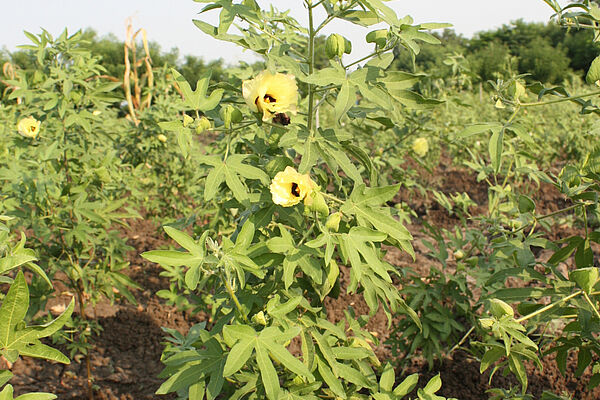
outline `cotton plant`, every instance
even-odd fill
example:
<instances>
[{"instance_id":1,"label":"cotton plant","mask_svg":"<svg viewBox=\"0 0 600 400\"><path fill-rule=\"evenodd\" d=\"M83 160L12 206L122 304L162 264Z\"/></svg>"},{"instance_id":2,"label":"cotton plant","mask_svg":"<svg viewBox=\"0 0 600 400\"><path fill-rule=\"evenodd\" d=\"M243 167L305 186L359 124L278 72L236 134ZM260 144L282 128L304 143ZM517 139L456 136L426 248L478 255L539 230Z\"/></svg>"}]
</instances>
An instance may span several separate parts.
<instances>
[{"instance_id":1,"label":"cotton plant","mask_svg":"<svg viewBox=\"0 0 600 400\"><path fill-rule=\"evenodd\" d=\"M257 69L242 67L233 72L236 86L220 83L210 85L210 73L197 81L195 91L176 70L172 73L181 91L182 115L159 125L175 133L185 159L203 171L197 199L201 207L217 209L206 225L194 225L192 235L168 225L164 231L177 243L178 249L146 251L143 256L171 271L185 286L179 295L204 300L196 306L210 314L210 322L194 326L186 336L174 333L162 357L166 366L161 376L166 380L156 393L176 392L182 398L265 398L270 399L363 398L400 399L409 393L392 388L394 371L387 366L383 385L376 379L383 366L372 348L379 343L376 336L364 328L369 318L381 309L391 325L393 315L402 314L420 324L417 314L403 301L392 281L397 269L383 260L385 244L414 256L411 234L397 217L400 211L387 205L397 194L401 184L384 185L368 151L353 132L365 120L380 122L367 128L373 137L403 121L406 108L427 108L431 103L410 89L419 76L388 71L396 45L417 53L420 41L438 42L428 31L446 24L415 25L409 16L401 18L380 0L304 1L309 23L305 28L287 13L262 9L254 0L208 2L201 12L220 11L218 27L197 19L193 22L204 32L217 39L233 42L264 57L265 64ZM335 18L366 27L381 23L386 27L372 31L366 36L374 51L365 57L353 56L351 42L338 33L326 40L329 65L318 65L314 43L324 28ZM358 315L351 307L337 325L327 320L324 298L335 297L342 291L361 296L369 307L369 315ZM195 150L194 140L200 120L208 119L218 138L202 152ZM341 285L342 267L349 272L349 285ZM420 395L436 399L434 385ZM332 123L322 124L317 115L329 115ZM325 16L317 21L317 8ZM240 32L232 34L234 23Z\"/></svg>"}]
</instances>

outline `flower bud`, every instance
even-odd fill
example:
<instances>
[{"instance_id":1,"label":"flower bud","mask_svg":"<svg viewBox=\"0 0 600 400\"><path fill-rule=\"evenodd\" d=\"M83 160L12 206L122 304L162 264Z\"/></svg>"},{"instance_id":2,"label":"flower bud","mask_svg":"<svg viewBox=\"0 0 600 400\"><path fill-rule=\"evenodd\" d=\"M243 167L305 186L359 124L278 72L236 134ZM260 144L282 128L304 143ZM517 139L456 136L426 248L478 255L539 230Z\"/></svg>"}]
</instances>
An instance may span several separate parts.
<instances>
[{"instance_id":1,"label":"flower bud","mask_svg":"<svg viewBox=\"0 0 600 400\"><path fill-rule=\"evenodd\" d=\"M346 39L342 35L336 34L331 34L328 38L326 42L326 54L329 59L336 57L341 57L346 51Z\"/></svg>"},{"instance_id":2,"label":"flower bud","mask_svg":"<svg viewBox=\"0 0 600 400\"><path fill-rule=\"evenodd\" d=\"M237 123L242 121L243 117L242 113L237 108L229 104L221 109L221 116L224 122L225 127L229 128L232 123Z\"/></svg>"},{"instance_id":3,"label":"flower bud","mask_svg":"<svg viewBox=\"0 0 600 400\"><path fill-rule=\"evenodd\" d=\"M305 207L310 211L318 212L321 216L325 216L329 214L329 208L323 196L319 191L313 190L311 193L307 194L304 200Z\"/></svg>"},{"instance_id":4,"label":"flower bud","mask_svg":"<svg viewBox=\"0 0 600 400\"><path fill-rule=\"evenodd\" d=\"M334 213L329 216L325 225L328 230L333 232L337 232L339 229L339 225L341 221L341 216L343 215L339 212L335 212L337 213Z\"/></svg>"},{"instance_id":5,"label":"flower bud","mask_svg":"<svg viewBox=\"0 0 600 400\"><path fill-rule=\"evenodd\" d=\"M208 130L210 130L212 126L211 123L205 116L202 117L196 120L197 125L196 126L196 133L200 134Z\"/></svg>"},{"instance_id":6,"label":"flower bud","mask_svg":"<svg viewBox=\"0 0 600 400\"><path fill-rule=\"evenodd\" d=\"M267 325L267 321L265 315L263 311L260 311L252 317L252 322L256 323L257 324L265 326Z\"/></svg>"},{"instance_id":7,"label":"flower bud","mask_svg":"<svg viewBox=\"0 0 600 400\"><path fill-rule=\"evenodd\" d=\"M345 38L344 39L345 46L344 51L345 54L350 54L352 50L352 42L349 40Z\"/></svg>"},{"instance_id":8,"label":"flower bud","mask_svg":"<svg viewBox=\"0 0 600 400\"><path fill-rule=\"evenodd\" d=\"M193 123L194 119L188 115L186 114L184 114L183 121L183 126L186 127Z\"/></svg>"},{"instance_id":9,"label":"flower bud","mask_svg":"<svg viewBox=\"0 0 600 400\"><path fill-rule=\"evenodd\" d=\"M465 254L463 250L462 249L458 249L460 250L457 250L453 253L456 260L460 260L460 259L464 258Z\"/></svg>"},{"instance_id":10,"label":"flower bud","mask_svg":"<svg viewBox=\"0 0 600 400\"><path fill-rule=\"evenodd\" d=\"M167 137L163 134L159 134L157 137L157 139L161 142L165 143L167 141Z\"/></svg>"}]
</instances>

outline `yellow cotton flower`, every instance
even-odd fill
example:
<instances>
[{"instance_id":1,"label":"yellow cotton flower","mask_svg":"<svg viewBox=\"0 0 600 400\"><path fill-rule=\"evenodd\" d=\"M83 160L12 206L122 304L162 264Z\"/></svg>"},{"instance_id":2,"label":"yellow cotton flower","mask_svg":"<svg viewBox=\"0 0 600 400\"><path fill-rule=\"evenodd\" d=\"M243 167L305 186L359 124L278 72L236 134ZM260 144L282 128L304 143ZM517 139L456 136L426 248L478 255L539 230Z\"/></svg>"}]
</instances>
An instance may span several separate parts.
<instances>
[{"instance_id":1,"label":"yellow cotton flower","mask_svg":"<svg viewBox=\"0 0 600 400\"><path fill-rule=\"evenodd\" d=\"M41 122L30 116L22 119L18 122L17 127L18 133L25 137L32 138L36 138L39 133L40 127L40 123Z\"/></svg>"},{"instance_id":2,"label":"yellow cotton flower","mask_svg":"<svg viewBox=\"0 0 600 400\"><path fill-rule=\"evenodd\" d=\"M157 139L161 142L165 143L167 141L167 137L163 134L159 134L157 137Z\"/></svg>"},{"instance_id":3,"label":"yellow cotton flower","mask_svg":"<svg viewBox=\"0 0 600 400\"><path fill-rule=\"evenodd\" d=\"M285 170L277 173L271 182L270 189L273 202L284 207L288 207L293 206L304 200L307 195L312 191L315 185L308 174L300 174L292 167L288 166Z\"/></svg>"},{"instance_id":4,"label":"yellow cotton flower","mask_svg":"<svg viewBox=\"0 0 600 400\"><path fill-rule=\"evenodd\" d=\"M424 157L428 151L429 149L428 142L426 138L419 138L415 139L412 146L412 150L420 157Z\"/></svg>"},{"instance_id":5,"label":"yellow cotton flower","mask_svg":"<svg viewBox=\"0 0 600 400\"><path fill-rule=\"evenodd\" d=\"M243 97L250 108L255 112L263 113L263 121L267 121L276 115L288 112L296 114L298 90L294 75L278 73L273 74L268 71L263 71L253 79L244 81L242 87Z\"/></svg>"}]
</instances>

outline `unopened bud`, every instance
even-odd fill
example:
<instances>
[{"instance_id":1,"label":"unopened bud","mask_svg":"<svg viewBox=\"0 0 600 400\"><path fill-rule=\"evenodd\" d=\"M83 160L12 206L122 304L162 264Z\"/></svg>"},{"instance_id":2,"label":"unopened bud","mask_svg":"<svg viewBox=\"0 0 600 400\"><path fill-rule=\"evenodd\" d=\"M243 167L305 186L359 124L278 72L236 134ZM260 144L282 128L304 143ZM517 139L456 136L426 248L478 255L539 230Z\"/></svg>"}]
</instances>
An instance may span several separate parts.
<instances>
[{"instance_id":1,"label":"unopened bud","mask_svg":"<svg viewBox=\"0 0 600 400\"><path fill-rule=\"evenodd\" d=\"M267 325L267 321L265 315L263 311L260 311L252 317L252 322L265 326Z\"/></svg>"},{"instance_id":2,"label":"unopened bud","mask_svg":"<svg viewBox=\"0 0 600 400\"><path fill-rule=\"evenodd\" d=\"M339 229L339 225L341 221L341 216L343 215L339 212L337 212L330 215L325 225L328 230L333 232L337 232Z\"/></svg>"},{"instance_id":3,"label":"unopened bud","mask_svg":"<svg viewBox=\"0 0 600 400\"><path fill-rule=\"evenodd\" d=\"M183 126L186 127L193 123L194 121L194 119L188 115L186 114L184 114L183 121Z\"/></svg>"},{"instance_id":4,"label":"unopened bud","mask_svg":"<svg viewBox=\"0 0 600 400\"><path fill-rule=\"evenodd\" d=\"M346 39L341 35L335 33L330 35L327 39L326 44L326 53L327 57L331 59L335 57L341 57L345 53L346 45Z\"/></svg>"},{"instance_id":5,"label":"unopened bud","mask_svg":"<svg viewBox=\"0 0 600 400\"><path fill-rule=\"evenodd\" d=\"M243 116L239 109L229 104L221 108L221 116L223 120L225 127L229 128L232 123L237 123L242 121Z\"/></svg>"},{"instance_id":6,"label":"unopened bud","mask_svg":"<svg viewBox=\"0 0 600 400\"><path fill-rule=\"evenodd\" d=\"M465 254L463 250L462 249L458 249L460 250L457 250L453 253L456 260L460 260L460 259L464 258Z\"/></svg>"},{"instance_id":7,"label":"unopened bud","mask_svg":"<svg viewBox=\"0 0 600 400\"><path fill-rule=\"evenodd\" d=\"M163 134L159 134L157 137L157 139L161 142L165 143L167 141L167 137Z\"/></svg>"},{"instance_id":8,"label":"unopened bud","mask_svg":"<svg viewBox=\"0 0 600 400\"><path fill-rule=\"evenodd\" d=\"M311 193L307 194L304 200L305 207L310 211L318 212L321 216L325 216L329 214L329 208L323 196L319 191L313 190Z\"/></svg>"},{"instance_id":9,"label":"unopened bud","mask_svg":"<svg viewBox=\"0 0 600 400\"><path fill-rule=\"evenodd\" d=\"M200 134L212 128L211 122L204 116L198 119L197 118L196 133Z\"/></svg>"}]
</instances>

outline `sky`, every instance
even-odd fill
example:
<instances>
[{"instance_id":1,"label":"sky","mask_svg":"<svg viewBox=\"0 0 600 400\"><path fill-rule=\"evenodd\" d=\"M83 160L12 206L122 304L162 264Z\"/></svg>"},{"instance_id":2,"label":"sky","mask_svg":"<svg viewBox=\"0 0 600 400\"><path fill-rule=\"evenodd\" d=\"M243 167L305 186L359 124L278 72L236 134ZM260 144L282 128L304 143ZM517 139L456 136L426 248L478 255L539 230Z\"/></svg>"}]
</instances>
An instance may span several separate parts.
<instances>
[{"instance_id":1,"label":"sky","mask_svg":"<svg viewBox=\"0 0 600 400\"><path fill-rule=\"evenodd\" d=\"M243 52L234 45L216 40L204 34L193 24L192 19L201 19L207 22L215 22L218 14L214 12L198 15L204 4L188 0L19 0L3 2L2 8L4 17L0 29L0 46L12 52L18 45L29 43L22 31L40 33L42 28L57 36L67 27L70 33L90 27L102 35L112 33L120 39L125 40L126 19L132 18L134 29L144 28L147 32L149 40L158 42L165 51L177 46L180 55L196 55L208 60L222 58L229 64L234 64L241 60L248 61L256 60L250 52ZM395 10L400 17L411 15L416 23L433 22L451 23L457 32L468 37L479 31L497 28L520 18L526 21L547 22L553 11L541 0L423 0L419 1L393 0L386 3ZM367 54L372 46L363 41L367 31L355 25L343 23L332 25L325 33L340 33L353 41L353 57ZM302 22L307 20L302 0L257 0L262 7L273 3L279 10L290 9L292 15Z\"/></svg>"}]
</instances>

